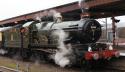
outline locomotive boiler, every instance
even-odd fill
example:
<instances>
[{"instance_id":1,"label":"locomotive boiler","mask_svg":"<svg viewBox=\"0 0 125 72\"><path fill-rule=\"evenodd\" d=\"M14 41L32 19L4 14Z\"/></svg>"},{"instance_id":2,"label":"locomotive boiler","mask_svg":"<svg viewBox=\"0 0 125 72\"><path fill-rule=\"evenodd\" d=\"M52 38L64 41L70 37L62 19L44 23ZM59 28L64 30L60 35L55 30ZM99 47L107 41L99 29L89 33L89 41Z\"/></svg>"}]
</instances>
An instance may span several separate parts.
<instances>
[{"instance_id":1,"label":"locomotive boiler","mask_svg":"<svg viewBox=\"0 0 125 72\"><path fill-rule=\"evenodd\" d=\"M60 29L65 31L65 32L69 34L69 35L64 42L67 43L81 44L85 44L94 43L100 38L101 34L101 26L96 20L90 19L84 19L86 20L74 21L70 21L57 23L51 22L47 23L43 22L44 23L38 23L34 24L34 21L29 27L29 35L30 39L29 39L30 41L28 42L33 43L29 45L32 47L33 45L44 46L51 46L49 47L53 46L52 47L57 44L58 39L55 37L54 37L52 33L57 30L61 30Z\"/></svg>"}]
</instances>

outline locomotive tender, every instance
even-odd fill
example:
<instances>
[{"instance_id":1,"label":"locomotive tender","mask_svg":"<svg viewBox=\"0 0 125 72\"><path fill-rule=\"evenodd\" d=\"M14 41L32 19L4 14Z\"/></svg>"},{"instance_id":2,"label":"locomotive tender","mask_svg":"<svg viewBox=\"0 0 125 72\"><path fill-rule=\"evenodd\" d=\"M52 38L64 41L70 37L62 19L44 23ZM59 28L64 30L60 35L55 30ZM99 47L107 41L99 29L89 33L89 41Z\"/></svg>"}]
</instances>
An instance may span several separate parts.
<instances>
[{"instance_id":1,"label":"locomotive tender","mask_svg":"<svg viewBox=\"0 0 125 72\"><path fill-rule=\"evenodd\" d=\"M101 35L101 26L99 22L93 19L92 19L86 18L88 19L82 19L78 21L73 21L55 22L44 22L34 21L28 22L22 25L20 29L20 26L16 26L11 29L4 31L1 32L2 38L2 48L9 51L8 52L8 53L13 55L20 51L21 50L23 50L22 53L24 57L28 57L32 55L33 51L37 52L42 51L41 54L42 56L44 50L45 52L44 54L48 52L51 53L56 53L52 51L56 51L58 46L58 37L53 35L53 32L60 29L68 33L68 37L64 40L64 44L71 44L72 46L72 50L74 50L74 54L81 60L90 61L92 60L107 59L114 57L118 57L119 55L118 51L113 49L109 49L107 45L105 44L96 43L99 39Z\"/></svg>"}]
</instances>

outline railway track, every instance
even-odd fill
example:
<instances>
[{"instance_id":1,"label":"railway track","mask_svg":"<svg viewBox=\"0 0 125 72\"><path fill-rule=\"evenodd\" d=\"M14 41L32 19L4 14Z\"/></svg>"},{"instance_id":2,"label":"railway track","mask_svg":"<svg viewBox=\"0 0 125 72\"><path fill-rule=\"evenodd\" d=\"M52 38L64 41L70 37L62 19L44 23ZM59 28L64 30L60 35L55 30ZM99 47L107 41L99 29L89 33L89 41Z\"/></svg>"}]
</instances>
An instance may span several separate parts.
<instances>
[{"instance_id":1,"label":"railway track","mask_svg":"<svg viewBox=\"0 0 125 72\"><path fill-rule=\"evenodd\" d=\"M14 69L4 66L0 66L0 72L22 72L22 71Z\"/></svg>"},{"instance_id":2,"label":"railway track","mask_svg":"<svg viewBox=\"0 0 125 72\"><path fill-rule=\"evenodd\" d=\"M0 65L2 64L5 66L0 66L0 72L24 72L28 71L26 69L26 64L29 64L29 72L125 72L125 64L124 60L125 62L125 57L121 57L118 59L111 62L109 62L110 64L108 65L106 65L102 67L97 68L99 67L92 69L88 69L88 70L84 68L84 65L82 68L76 67L65 68L61 68L56 65L55 65L48 63L37 63L37 64L35 63L22 61L18 61L14 59L9 58L5 57L1 57L0 55ZM21 71L17 71L16 68L16 63L18 62L19 66L19 70L23 70ZM11 66L7 66L7 65L11 64ZM14 66L13 68L12 66L13 64ZM1 62L2 61L4 62ZM8 68L9 67L11 68Z\"/></svg>"}]
</instances>

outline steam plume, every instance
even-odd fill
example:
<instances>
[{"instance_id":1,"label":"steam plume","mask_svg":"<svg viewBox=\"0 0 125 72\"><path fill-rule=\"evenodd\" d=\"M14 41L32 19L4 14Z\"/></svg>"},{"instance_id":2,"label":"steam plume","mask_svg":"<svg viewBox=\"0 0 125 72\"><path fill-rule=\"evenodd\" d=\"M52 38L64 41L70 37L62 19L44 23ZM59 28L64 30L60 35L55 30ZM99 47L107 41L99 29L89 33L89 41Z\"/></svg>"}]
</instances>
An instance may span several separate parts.
<instances>
[{"instance_id":1,"label":"steam plume","mask_svg":"<svg viewBox=\"0 0 125 72\"><path fill-rule=\"evenodd\" d=\"M37 20L41 22L41 17L43 16L39 15L36 14L35 16L35 20Z\"/></svg>"},{"instance_id":2,"label":"steam plume","mask_svg":"<svg viewBox=\"0 0 125 72\"><path fill-rule=\"evenodd\" d=\"M2 54L3 55L7 53L7 51L3 49L0 49L0 54Z\"/></svg>"},{"instance_id":3,"label":"steam plume","mask_svg":"<svg viewBox=\"0 0 125 72\"><path fill-rule=\"evenodd\" d=\"M72 47L71 44L70 44L65 45L64 42L64 41L68 36L69 35L62 30L58 30L53 33L53 34L59 37L58 42L58 49L60 49L56 51L56 53L53 58L54 59L56 64L61 65L59 66L64 67L71 64L71 58L73 57L72 53L73 55L72 51Z\"/></svg>"},{"instance_id":4,"label":"steam plume","mask_svg":"<svg viewBox=\"0 0 125 72\"><path fill-rule=\"evenodd\" d=\"M78 4L81 9L82 13L86 11L87 9L88 11L88 7L85 7L88 5L84 4L84 5L81 3L85 3L86 0L79 0L78 3Z\"/></svg>"},{"instance_id":5,"label":"steam plume","mask_svg":"<svg viewBox=\"0 0 125 72\"><path fill-rule=\"evenodd\" d=\"M62 17L61 13L56 11L57 10L50 10L48 15L53 17L54 21L61 22L62 18Z\"/></svg>"},{"instance_id":6,"label":"steam plume","mask_svg":"<svg viewBox=\"0 0 125 72\"><path fill-rule=\"evenodd\" d=\"M78 4L82 11L83 13L83 9L82 2L85 0L79 0L78 3Z\"/></svg>"}]
</instances>

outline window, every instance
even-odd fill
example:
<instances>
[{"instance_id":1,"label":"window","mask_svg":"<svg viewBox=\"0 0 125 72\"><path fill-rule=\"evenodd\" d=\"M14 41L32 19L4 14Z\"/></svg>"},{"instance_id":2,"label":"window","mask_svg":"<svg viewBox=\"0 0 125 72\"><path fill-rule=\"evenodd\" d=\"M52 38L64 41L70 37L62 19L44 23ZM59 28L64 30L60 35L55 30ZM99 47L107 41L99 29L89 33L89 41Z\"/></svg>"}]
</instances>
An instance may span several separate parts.
<instances>
[{"instance_id":1,"label":"window","mask_svg":"<svg viewBox=\"0 0 125 72\"><path fill-rule=\"evenodd\" d=\"M11 34L11 41L15 40L14 39L13 34Z\"/></svg>"}]
</instances>

